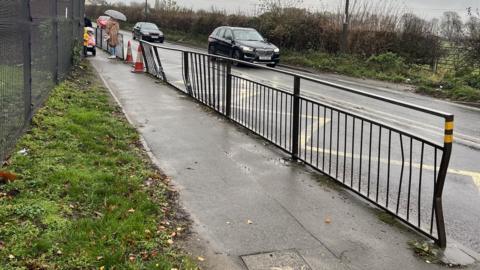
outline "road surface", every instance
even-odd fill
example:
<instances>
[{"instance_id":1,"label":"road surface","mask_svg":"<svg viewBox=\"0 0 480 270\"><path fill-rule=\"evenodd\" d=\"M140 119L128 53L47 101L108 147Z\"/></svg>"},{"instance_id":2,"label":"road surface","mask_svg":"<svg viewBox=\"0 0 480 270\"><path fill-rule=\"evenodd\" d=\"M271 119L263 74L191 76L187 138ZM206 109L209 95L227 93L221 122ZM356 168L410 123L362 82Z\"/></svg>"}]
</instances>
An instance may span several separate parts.
<instances>
[{"instance_id":1,"label":"road surface","mask_svg":"<svg viewBox=\"0 0 480 270\"><path fill-rule=\"evenodd\" d=\"M480 120L480 109L466 106L419 95L409 91L408 87L394 84L349 78L343 76L328 74L306 74L323 80L348 86L364 91L454 114L455 118L455 143L444 193L444 208L447 233L450 237L480 253ZM407 131L441 144L443 140L443 119L370 99L329 87L302 81L302 95L306 96L323 103L335 106L388 124L402 130ZM266 84L273 87L291 92L293 87L293 78L271 71L257 68L241 67L233 70L234 75ZM181 57L180 53L167 50L159 50L160 57L168 79L173 83L183 87ZM327 124L337 116L328 114L314 121L320 125L304 125L302 143L306 141L307 149L315 151L308 154L307 159L313 156L316 160L315 153L326 154L328 159L330 151L322 149L315 149L315 136L312 138L307 135L314 129L321 128L322 122ZM125 47L129 39L132 43L133 56L135 60L138 42L131 40L131 34L124 31ZM180 49L204 51L166 42L164 46ZM397 165L401 164L401 154L392 152L392 163ZM338 154L340 159L357 155L346 152L344 155ZM425 169L427 178L429 173L433 175L433 166ZM392 170L392 174L399 173L400 166ZM430 191L432 187L425 187L424 192ZM332 165L335 168L335 152ZM351 169L347 163L347 172ZM421 217L427 223L428 218ZM334 131L337 126L332 123ZM366 178L365 171L361 174ZM432 162L432 157L426 159ZM418 167L418 161L413 165Z\"/></svg>"}]
</instances>

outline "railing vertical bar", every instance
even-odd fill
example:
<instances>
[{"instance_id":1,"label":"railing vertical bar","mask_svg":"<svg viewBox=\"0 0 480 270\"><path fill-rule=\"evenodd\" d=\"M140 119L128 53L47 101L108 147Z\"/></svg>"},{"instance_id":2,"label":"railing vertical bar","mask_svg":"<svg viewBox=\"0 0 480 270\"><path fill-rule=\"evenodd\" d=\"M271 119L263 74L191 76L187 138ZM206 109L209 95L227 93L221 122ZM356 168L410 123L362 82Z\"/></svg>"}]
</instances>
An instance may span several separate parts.
<instances>
[{"instance_id":1,"label":"railing vertical bar","mask_svg":"<svg viewBox=\"0 0 480 270\"><path fill-rule=\"evenodd\" d=\"M348 121L348 117L346 113L344 113L345 117L344 118L344 150L343 171L343 184L345 184L346 180L346 168L347 150L347 135Z\"/></svg>"},{"instance_id":2,"label":"railing vertical bar","mask_svg":"<svg viewBox=\"0 0 480 270\"><path fill-rule=\"evenodd\" d=\"M211 62L209 58L209 56L205 56L207 64L207 72L208 90L208 104L211 108L213 104L213 108L214 106L214 102L212 102L212 85L211 68Z\"/></svg>"},{"instance_id":3,"label":"railing vertical bar","mask_svg":"<svg viewBox=\"0 0 480 270\"><path fill-rule=\"evenodd\" d=\"M334 110L330 109L330 132L329 149L329 175L331 175L332 160L332 156L333 132L333 119L334 121L333 115L333 111Z\"/></svg>"},{"instance_id":4,"label":"railing vertical bar","mask_svg":"<svg viewBox=\"0 0 480 270\"><path fill-rule=\"evenodd\" d=\"M271 95L271 107L270 112L271 116L270 120L271 124L271 136L270 140L273 141L274 139L274 122L273 124L274 116L274 107L273 109L274 101L274 93L273 89L270 89Z\"/></svg>"},{"instance_id":5,"label":"railing vertical bar","mask_svg":"<svg viewBox=\"0 0 480 270\"><path fill-rule=\"evenodd\" d=\"M379 196L380 176L380 172L381 152L381 146L382 132L382 128L383 127L379 126L379 132L378 152L377 169L376 194L376 200L375 200L378 204Z\"/></svg>"},{"instance_id":6,"label":"railing vertical bar","mask_svg":"<svg viewBox=\"0 0 480 270\"><path fill-rule=\"evenodd\" d=\"M399 211L400 201L402 188L403 182L403 176L405 164L404 152L403 143L403 135L399 133L400 141L401 150L402 160L401 172L400 175L399 188L397 200L396 214L398 215Z\"/></svg>"},{"instance_id":7,"label":"railing vertical bar","mask_svg":"<svg viewBox=\"0 0 480 270\"><path fill-rule=\"evenodd\" d=\"M352 138L352 148L351 157L352 155L351 162L351 183L350 187L354 188L353 187L354 175L354 165L355 147L355 130L356 118L354 115L353 119Z\"/></svg>"},{"instance_id":8,"label":"railing vertical bar","mask_svg":"<svg viewBox=\"0 0 480 270\"><path fill-rule=\"evenodd\" d=\"M435 146L434 151L434 180L434 194L436 193L437 175L437 150L438 150ZM433 228L435 211L435 197L433 197L432 208L431 214L430 229L430 233L432 236L433 232Z\"/></svg>"},{"instance_id":9,"label":"railing vertical bar","mask_svg":"<svg viewBox=\"0 0 480 270\"><path fill-rule=\"evenodd\" d=\"M326 126L327 122L326 121L327 117L326 112L326 108L327 107L323 106L323 127L322 125L323 131L323 142L322 149L323 147L322 158L322 171L325 171L325 166L326 142Z\"/></svg>"},{"instance_id":10,"label":"railing vertical bar","mask_svg":"<svg viewBox=\"0 0 480 270\"><path fill-rule=\"evenodd\" d=\"M369 139L369 152L368 167L367 190L367 197L370 197L370 193L371 177L371 165L372 147L372 139L373 125L370 121Z\"/></svg>"},{"instance_id":11,"label":"railing vertical bar","mask_svg":"<svg viewBox=\"0 0 480 270\"><path fill-rule=\"evenodd\" d=\"M421 151L421 155L419 175L419 179L418 196L418 201L417 206L418 204L418 228L421 228L421 201L422 195L421 197L422 191L422 181L423 171L424 153L424 142L422 142Z\"/></svg>"},{"instance_id":12,"label":"railing vertical bar","mask_svg":"<svg viewBox=\"0 0 480 270\"><path fill-rule=\"evenodd\" d=\"M389 204L389 199L390 185L390 181L391 163L391 136L392 132L393 131L389 130L388 145L388 165L387 172L387 184L386 203L386 208L388 208Z\"/></svg>"},{"instance_id":13,"label":"railing vertical bar","mask_svg":"<svg viewBox=\"0 0 480 270\"><path fill-rule=\"evenodd\" d=\"M279 125L280 123L279 131L280 129L279 139L280 145L286 148L286 145L283 144L282 136L283 132L283 125L282 127L283 121L283 98L284 94L282 91L280 94L280 120Z\"/></svg>"},{"instance_id":14,"label":"railing vertical bar","mask_svg":"<svg viewBox=\"0 0 480 270\"><path fill-rule=\"evenodd\" d=\"M320 106L317 106L317 133L316 150L316 166L318 169L319 165L319 161L320 145L319 147L320 139Z\"/></svg>"},{"instance_id":15,"label":"railing vertical bar","mask_svg":"<svg viewBox=\"0 0 480 270\"><path fill-rule=\"evenodd\" d=\"M412 156L413 148L412 150L413 142L413 138L410 137L410 143L409 166L409 181L408 188L407 207L407 221L409 221L410 209L410 205L411 189L412 171Z\"/></svg>"},{"instance_id":16,"label":"railing vertical bar","mask_svg":"<svg viewBox=\"0 0 480 270\"><path fill-rule=\"evenodd\" d=\"M336 143L337 141L336 148L336 174L335 172L336 177L334 178L338 179L339 160L339 156L340 138L340 121L341 121L340 117L340 113L341 112L337 111L337 138Z\"/></svg>"},{"instance_id":17,"label":"railing vertical bar","mask_svg":"<svg viewBox=\"0 0 480 270\"><path fill-rule=\"evenodd\" d=\"M311 140L310 147L310 164L313 164L313 144L314 122L314 105L312 102L310 118L311 122L311 126L310 139Z\"/></svg>"},{"instance_id":18,"label":"railing vertical bar","mask_svg":"<svg viewBox=\"0 0 480 270\"><path fill-rule=\"evenodd\" d=\"M360 151L359 168L359 180L358 189L360 193L361 191L361 184L362 174L363 156L363 141L364 125L364 121L362 118L361 123L361 127L360 144Z\"/></svg>"},{"instance_id":19,"label":"railing vertical bar","mask_svg":"<svg viewBox=\"0 0 480 270\"><path fill-rule=\"evenodd\" d=\"M305 125L304 129L305 133L303 137L304 139L304 143L303 147L304 153L304 159L307 163L307 150L308 132L308 108L309 102L305 100L304 99L305 105L305 112L304 114L302 110L301 113L302 117L305 117ZM303 135L303 131L301 129L301 131ZM312 106L313 108L313 103ZM303 103L303 100L302 101Z\"/></svg>"}]
</instances>

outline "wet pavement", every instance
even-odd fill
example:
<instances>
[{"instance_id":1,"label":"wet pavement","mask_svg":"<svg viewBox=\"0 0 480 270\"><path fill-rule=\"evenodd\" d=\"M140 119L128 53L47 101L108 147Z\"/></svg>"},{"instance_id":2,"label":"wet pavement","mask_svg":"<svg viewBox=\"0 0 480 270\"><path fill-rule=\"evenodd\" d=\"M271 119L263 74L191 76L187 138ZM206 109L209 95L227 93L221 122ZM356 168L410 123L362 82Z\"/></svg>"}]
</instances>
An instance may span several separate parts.
<instances>
[{"instance_id":1,"label":"wet pavement","mask_svg":"<svg viewBox=\"0 0 480 270\"><path fill-rule=\"evenodd\" d=\"M324 80L356 88L360 90L451 113L455 114L455 138L450 168L444 191L444 204L445 218L448 236L473 249L480 252L480 175L480 124L480 109L440 100L412 93L410 86L387 83L369 80L355 79L333 74L305 74ZM442 119L396 106L390 105L329 87L307 82L302 82L302 94L313 99L329 105L335 106L363 116L369 117L397 128L401 130L417 134L423 138L441 144L443 140L443 128L444 124ZM242 67L234 68L233 73L239 77L254 80L287 91L292 92L293 81L291 77L270 71L256 68ZM175 84L183 88L181 68L181 53L165 50L158 50L168 79ZM425 177L429 181L424 181L425 194L432 193L434 178L434 152L427 149L425 160L427 166L424 171ZM399 137L395 135L392 144L397 146L393 152L393 164L392 175L397 175L393 181L399 181L400 166L402 158L400 154ZM177 49L184 49L204 51L166 42L165 46ZM316 149L313 137L305 136L308 144L309 149ZM428 216L422 214L422 224L427 225L432 219ZM306 127L304 131L321 131L321 126ZM134 59L138 42L132 40ZM419 167L420 159L414 157L414 167ZM340 158L359 154L350 151ZM363 179L368 179L367 170L363 170ZM329 153L320 149L320 156ZM128 41L129 35L126 31L124 36ZM336 125L334 120L331 124L335 130ZM417 146L417 157L421 154ZM327 116L328 121L336 118ZM414 168L413 175L419 174ZM358 124L356 134L360 133ZM403 143L408 144L405 137ZM311 156L316 153L306 153ZM329 128L328 123L324 128ZM429 198L424 195L424 200ZM385 134L383 138L389 136ZM347 172L349 168L347 163Z\"/></svg>"},{"instance_id":2,"label":"wet pavement","mask_svg":"<svg viewBox=\"0 0 480 270\"><path fill-rule=\"evenodd\" d=\"M245 269L245 263L251 255L275 252L275 256L284 257L290 254L300 265L304 262L312 269L438 269L442 267L428 264L413 256L412 251L408 248L407 241L420 238L417 234L400 226L387 224L379 219L379 212L356 196L349 193L328 181L324 177L302 165L288 161L288 156L277 148L194 101L187 96L145 75L130 73L131 68L118 61L107 60L103 52L90 61L122 105L128 117L140 131L160 166L172 179L179 190L181 203L194 220L194 229L202 240L203 246L195 252L206 252L194 256L206 256L206 265L211 269ZM258 259L258 265L268 263L267 259ZM252 270L255 266L249 265Z\"/></svg>"}]
</instances>

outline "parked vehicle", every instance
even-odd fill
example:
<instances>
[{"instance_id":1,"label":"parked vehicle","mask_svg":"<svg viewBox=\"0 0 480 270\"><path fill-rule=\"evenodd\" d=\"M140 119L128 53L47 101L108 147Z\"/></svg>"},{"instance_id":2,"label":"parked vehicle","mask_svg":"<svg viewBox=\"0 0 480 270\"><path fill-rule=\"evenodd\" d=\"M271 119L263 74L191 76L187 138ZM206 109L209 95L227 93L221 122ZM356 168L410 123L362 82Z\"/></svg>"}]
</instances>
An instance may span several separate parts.
<instances>
[{"instance_id":1,"label":"parked vehicle","mask_svg":"<svg viewBox=\"0 0 480 270\"><path fill-rule=\"evenodd\" d=\"M97 18L99 19L96 20L97 26L98 28L105 29L107 25L108 21L111 18L108 16L104 15Z\"/></svg>"},{"instance_id":2,"label":"parked vehicle","mask_svg":"<svg viewBox=\"0 0 480 270\"><path fill-rule=\"evenodd\" d=\"M274 67L280 62L280 51L278 47L269 42L259 33L254 29L250 28L230 27L224 26L215 29L208 39L209 45L208 50L209 54L221 55L244 61L259 63L264 63L270 67Z\"/></svg>"},{"instance_id":3,"label":"parked vehicle","mask_svg":"<svg viewBox=\"0 0 480 270\"><path fill-rule=\"evenodd\" d=\"M133 28L132 32L133 38L134 40L138 39L139 40L145 40L147 41L163 43L165 38L163 32L159 30L159 28L154 23L144 22L137 22Z\"/></svg>"}]
</instances>

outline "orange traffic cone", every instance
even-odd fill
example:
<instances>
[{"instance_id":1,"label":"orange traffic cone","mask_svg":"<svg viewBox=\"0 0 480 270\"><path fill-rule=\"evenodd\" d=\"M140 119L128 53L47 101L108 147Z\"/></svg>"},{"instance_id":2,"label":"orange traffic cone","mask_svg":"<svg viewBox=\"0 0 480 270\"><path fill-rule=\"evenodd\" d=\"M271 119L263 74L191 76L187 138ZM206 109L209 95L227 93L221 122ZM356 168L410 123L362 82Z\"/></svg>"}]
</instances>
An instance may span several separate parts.
<instances>
[{"instance_id":1,"label":"orange traffic cone","mask_svg":"<svg viewBox=\"0 0 480 270\"><path fill-rule=\"evenodd\" d=\"M125 61L125 63L129 64L133 64L134 62L132 54L131 43L129 39L127 49L127 55Z\"/></svg>"},{"instance_id":2,"label":"orange traffic cone","mask_svg":"<svg viewBox=\"0 0 480 270\"><path fill-rule=\"evenodd\" d=\"M134 73L143 73L144 71L143 54L141 45L138 46L137 58L134 64L134 69L131 71Z\"/></svg>"}]
</instances>

